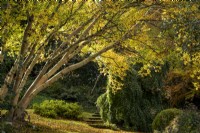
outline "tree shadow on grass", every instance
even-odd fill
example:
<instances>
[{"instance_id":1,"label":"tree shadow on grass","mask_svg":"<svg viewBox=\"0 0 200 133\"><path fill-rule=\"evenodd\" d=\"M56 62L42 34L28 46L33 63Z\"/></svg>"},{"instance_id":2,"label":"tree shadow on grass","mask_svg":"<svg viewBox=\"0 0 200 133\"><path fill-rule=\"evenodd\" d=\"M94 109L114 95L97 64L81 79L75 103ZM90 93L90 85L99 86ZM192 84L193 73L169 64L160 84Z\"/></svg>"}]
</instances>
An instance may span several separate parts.
<instances>
[{"instance_id":1,"label":"tree shadow on grass","mask_svg":"<svg viewBox=\"0 0 200 133\"><path fill-rule=\"evenodd\" d=\"M37 124L31 124L18 128L15 129L15 132L17 133L21 132L19 133L64 133L67 132L62 130L62 129L57 128L53 128L49 126L45 125Z\"/></svg>"}]
</instances>

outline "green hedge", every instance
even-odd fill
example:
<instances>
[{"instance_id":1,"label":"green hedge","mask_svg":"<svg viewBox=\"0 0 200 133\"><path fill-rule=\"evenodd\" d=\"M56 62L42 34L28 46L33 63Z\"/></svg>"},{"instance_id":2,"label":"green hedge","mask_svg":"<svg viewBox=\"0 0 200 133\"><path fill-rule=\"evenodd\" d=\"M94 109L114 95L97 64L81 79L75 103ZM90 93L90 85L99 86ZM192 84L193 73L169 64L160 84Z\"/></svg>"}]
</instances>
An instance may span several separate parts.
<instances>
[{"instance_id":1,"label":"green hedge","mask_svg":"<svg viewBox=\"0 0 200 133\"><path fill-rule=\"evenodd\" d=\"M33 109L34 109L34 113L38 114L45 117L56 118L61 117L61 118L78 119L82 113L82 107L76 103L66 103L65 101L61 100L46 100L40 104L34 104Z\"/></svg>"},{"instance_id":2,"label":"green hedge","mask_svg":"<svg viewBox=\"0 0 200 133\"><path fill-rule=\"evenodd\" d=\"M165 130L164 132L167 133L173 133L171 132L176 133L199 133L200 131L200 113L196 111L192 110L186 110L184 111L183 112L183 113L174 119Z\"/></svg>"},{"instance_id":3,"label":"green hedge","mask_svg":"<svg viewBox=\"0 0 200 133\"><path fill-rule=\"evenodd\" d=\"M172 109L168 109L164 110L157 114L153 121L152 125L152 129L155 130L160 131L164 131L165 129L175 117L181 114L182 112L181 110L174 108L170 108Z\"/></svg>"}]
</instances>

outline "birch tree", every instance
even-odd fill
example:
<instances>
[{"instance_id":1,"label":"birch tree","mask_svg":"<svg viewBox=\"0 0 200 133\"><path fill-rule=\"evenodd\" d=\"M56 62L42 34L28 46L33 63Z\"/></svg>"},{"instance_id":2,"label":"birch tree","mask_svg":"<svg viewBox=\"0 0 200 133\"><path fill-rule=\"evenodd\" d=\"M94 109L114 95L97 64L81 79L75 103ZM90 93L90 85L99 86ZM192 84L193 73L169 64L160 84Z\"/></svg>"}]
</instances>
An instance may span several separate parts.
<instances>
[{"instance_id":1,"label":"birch tree","mask_svg":"<svg viewBox=\"0 0 200 133\"><path fill-rule=\"evenodd\" d=\"M16 59L12 67L5 78L4 83L0 89L0 99L4 100L8 93L12 95L11 101L12 107L9 112L9 120L21 119L22 114L29 104L32 99L40 92L56 81L61 78L66 74L85 65L96 58L114 48L118 48L122 46L123 42L132 36L133 31L136 33L141 24L137 21L128 26L124 25L124 21L121 21L121 16L125 14L130 7L138 6L138 2L128 2L125 4L122 2L106 2L102 5L89 1L69 1L24 1L19 2L11 1L1 1L1 16L0 35L3 49L2 52L6 51ZM45 62L35 79L25 92L21 98L20 96L31 72L36 64L41 62ZM76 64L69 64L69 61L75 56L84 52L90 55Z\"/></svg>"},{"instance_id":2,"label":"birch tree","mask_svg":"<svg viewBox=\"0 0 200 133\"><path fill-rule=\"evenodd\" d=\"M171 54L177 46L174 42L178 41L166 33L174 33L173 26L166 30L166 22L172 22L166 14L171 6L169 2L163 4L152 1L147 1L141 2L137 0L121 1L84 1L80 0L76 1L70 0L46 1L22 1L18 2L13 0L9 1L4 0L0 4L0 45L1 49L0 58L0 64L2 61L4 52L6 52L16 60L6 76L4 82L0 87L0 100L4 101L6 97L10 96L9 101L12 106L9 112L9 120L13 121L22 118L22 114L28 106L30 102L36 95L66 74L83 66L95 59L104 69L101 71L105 73L110 73L119 77L125 76L125 70L129 67L126 63L127 57L129 62L144 64L139 73L144 76L149 75L151 70L158 71ZM24 89L29 77L34 67L39 63L44 64L39 71L36 77L29 87ZM70 61L75 57L83 54L88 54L80 61L71 65ZM194 58L195 72L198 70L199 62L199 54ZM109 79L116 88L121 88L119 83L114 79ZM197 4L195 4L195 12L199 18ZM175 3L174 6L178 8L180 3ZM198 73L195 73L197 80L199 80ZM197 88L199 88L199 82L197 81ZM171 16L173 20L175 16ZM164 28L164 32L160 31ZM187 31L182 32L187 34ZM198 39L196 44L199 44ZM176 21L173 23L180 23Z\"/></svg>"}]
</instances>

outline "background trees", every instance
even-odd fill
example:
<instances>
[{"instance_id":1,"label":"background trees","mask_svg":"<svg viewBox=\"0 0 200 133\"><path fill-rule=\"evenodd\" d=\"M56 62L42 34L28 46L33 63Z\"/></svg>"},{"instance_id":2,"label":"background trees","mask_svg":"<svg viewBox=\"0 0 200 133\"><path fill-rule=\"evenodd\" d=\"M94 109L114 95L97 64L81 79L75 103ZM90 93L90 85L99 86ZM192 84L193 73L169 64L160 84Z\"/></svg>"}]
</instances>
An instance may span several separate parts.
<instances>
[{"instance_id":1,"label":"background trees","mask_svg":"<svg viewBox=\"0 0 200 133\"><path fill-rule=\"evenodd\" d=\"M157 104L160 108L178 107L185 108L186 104L186 101L192 102L198 106L193 100L198 101L199 93L199 86L198 88L199 81L195 80L198 78L198 69L196 69L197 62L195 61L198 57L199 38L197 37L199 33L195 30L199 28L199 14L198 3L188 2L167 3L167 2L160 7L153 8L151 11L149 8L150 18L145 18L141 20L143 23L142 27L143 31L129 39L125 41L129 43L130 50L126 50L126 54L130 52L133 53L128 60L130 64L132 63L138 65L137 62L141 63L140 69L134 68L134 75L129 71L123 80L121 81L119 77L111 72L109 76L109 81L107 85L107 92L99 97L97 103L100 109L101 114L105 121L115 123L119 125L121 124L125 127L133 128L137 128L136 130L142 130L147 131L152 130L150 126L154 117L151 112ZM112 88L116 89L116 84L113 80L123 82L122 89L116 92L112 90ZM164 78L160 77L157 79L155 73L159 74L159 72L162 73ZM169 66L163 72L161 68L166 65ZM150 80L144 80L144 79L151 75ZM161 110L154 110L153 112L156 114ZM160 95L161 99L153 97ZM135 80L141 76L141 80ZM129 70L131 71L133 67L129 67ZM191 74L195 71L197 75ZM161 101L160 105L156 102ZM148 99L150 94L151 100ZM171 114L167 113L166 117ZM138 74L138 77L133 77ZM169 101L167 103L165 98ZM142 123L140 127L139 123ZM148 92L146 96L146 91Z\"/></svg>"}]
</instances>

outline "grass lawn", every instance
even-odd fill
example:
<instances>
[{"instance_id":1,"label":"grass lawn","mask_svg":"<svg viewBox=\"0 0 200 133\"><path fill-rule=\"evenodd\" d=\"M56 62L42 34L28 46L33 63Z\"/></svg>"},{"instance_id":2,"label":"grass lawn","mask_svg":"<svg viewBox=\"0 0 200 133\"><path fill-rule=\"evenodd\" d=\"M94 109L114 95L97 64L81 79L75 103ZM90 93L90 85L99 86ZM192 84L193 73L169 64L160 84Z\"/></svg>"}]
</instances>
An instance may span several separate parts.
<instances>
[{"instance_id":1,"label":"grass lawn","mask_svg":"<svg viewBox=\"0 0 200 133\"><path fill-rule=\"evenodd\" d=\"M129 132L121 131L115 131L107 129L104 129L94 128L83 122L79 121L69 120L65 120L61 119L59 120L55 119L47 118L42 117L33 113L33 110L28 110L29 115L30 113L31 119L31 123L33 126L26 127L16 129L16 132L23 133L127 133Z\"/></svg>"}]
</instances>

